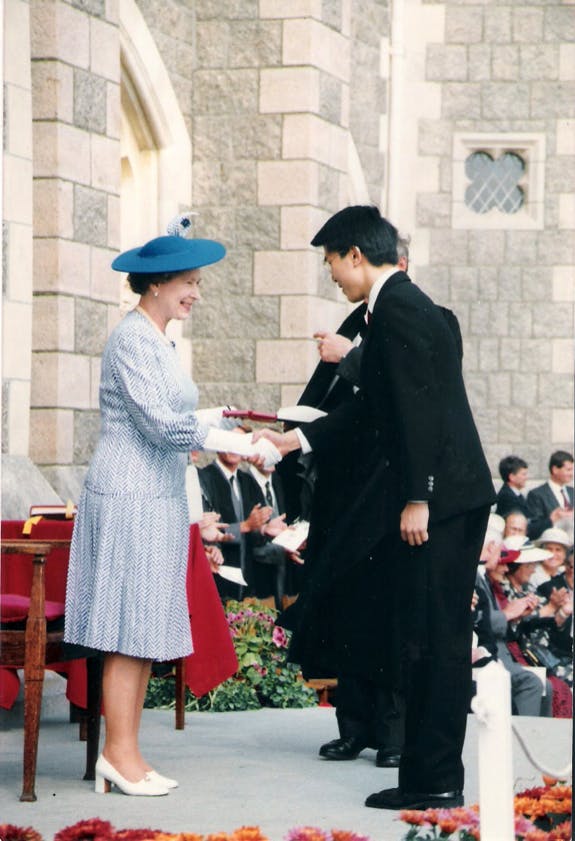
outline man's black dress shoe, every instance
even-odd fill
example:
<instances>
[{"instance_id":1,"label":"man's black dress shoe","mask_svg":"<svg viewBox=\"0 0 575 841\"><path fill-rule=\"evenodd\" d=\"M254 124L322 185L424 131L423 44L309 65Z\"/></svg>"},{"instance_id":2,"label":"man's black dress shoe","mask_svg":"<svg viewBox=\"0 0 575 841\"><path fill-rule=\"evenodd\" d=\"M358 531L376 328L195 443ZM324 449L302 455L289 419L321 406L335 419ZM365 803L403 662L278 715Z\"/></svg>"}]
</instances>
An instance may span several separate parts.
<instances>
[{"instance_id":1,"label":"man's black dress shoe","mask_svg":"<svg viewBox=\"0 0 575 841\"><path fill-rule=\"evenodd\" d=\"M325 759L338 761L355 759L363 749L367 747L366 743L356 737L352 736L344 739L342 738L333 740L321 746L318 754Z\"/></svg>"},{"instance_id":2,"label":"man's black dress shoe","mask_svg":"<svg viewBox=\"0 0 575 841\"><path fill-rule=\"evenodd\" d=\"M397 788L391 788L369 795L364 804L369 807L394 810L403 809L411 809L424 810L430 808L451 808L464 805L463 792L459 790L439 793L404 792Z\"/></svg>"},{"instance_id":3,"label":"man's black dress shoe","mask_svg":"<svg viewBox=\"0 0 575 841\"><path fill-rule=\"evenodd\" d=\"M398 768L400 763L401 757L400 753L383 749L378 749L375 763L377 767L394 768Z\"/></svg>"}]
</instances>

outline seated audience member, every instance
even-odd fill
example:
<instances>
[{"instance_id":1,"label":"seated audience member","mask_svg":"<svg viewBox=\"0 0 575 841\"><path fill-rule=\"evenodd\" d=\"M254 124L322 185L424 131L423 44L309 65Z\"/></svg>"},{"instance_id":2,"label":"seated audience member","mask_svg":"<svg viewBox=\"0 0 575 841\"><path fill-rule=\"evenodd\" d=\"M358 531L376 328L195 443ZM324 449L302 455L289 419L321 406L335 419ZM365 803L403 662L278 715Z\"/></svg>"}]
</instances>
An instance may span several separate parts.
<instances>
[{"instance_id":1,"label":"seated audience member","mask_svg":"<svg viewBox=\"0 0 575 841\"><path fill-rule=\"evenodd\" d=\"M528 521L524 514L519 511L511 511L505 516L503 536L505 538L516 535L527 536Z\"/></svg>"},{"instance_id":2,"label":"seated audience member","mask_svg":"<svg viewBox=\"0 0 575 841\"><path fill-rule=\"evenodd\" d=\"M544 550L551 553L551 557L544 560L538 565L531 578L531 584L536 588L540 585L563 571L564 565L571 542L567 534L563 529L557 528L545 529L535 544Z\"/></svg>"},{"instance_id":3,"label":"seated audience member","mask_svg":"<svg viewBox=\"0 0 575 841\"><path fill-rule=\"evenodd\" d=\"M512 623L512 630L523 652L531 656L535 656L540 665L544 666L553 684L557 702L562 700L565 710L554 709L554 715L570 717L571 712L571 695L565 684L572 684L573 669L571 653L566 657L557 657L552 648L551 639L555 632L568 632L573 609L572 599L567 595L552 591L548 599L537 593L530 580L537 563L549 557L551 553L534 546L527 541L521 545L518 538L509 538L503 546L520 547L520 557L509 564L506 579L502 584L502 591L510 603L527 598L536 598L536 603L528 615L522 616ZM537 649L538 646L544 650L540 653ZM550 659L546 652L554 656Z\"/></svg>"},{"instance_id":4,"label":"seated audience member","mask_svg":"<svg viewBox=\"0 0 575 841\"><path fill-rule=\"evenodd\" d=\"M538 600L533 596L511 602L503 596L502 585L508 568L507 561L519 557L519 551L502 550L500 534L488 529L482 551L480 563L484 565L484 575L481 567L477 574L476 587L480 616L476 618L476 630L479 646L484 646L492 654L494 640L496 657L510 674L512 711L516 715L552 716L552 688L547 680L545 695L542 683L535 673L521 665L523 658L518 648L517 642L509 632L511 623L530 613Z\"/></svg>"},{"instance_id":5,"label":"seated audience member","mask_svg":"<svg viewBox=\"0 0 575 841\"><path fill-rule=\"evenodd\" d=\"M496 513L505 518L511 512L521 512L528 519L529 511L526 498L522 492L525 487L528 477L528 464L518 456L510 455L502 459L499 464L499 471L503 484L497 495Z\"/></svg>"},{"instance_id":6,"label":"seated audience member","mask_svg":"<svg viewBox=\"0 0 575 841\"><path fill-rule=\"evenodd\" d=\"M560 573L538 587L537 593L545 599L558 601L559 606L555 615L556 623L548 629L548 640L542 640L542 643L548 642L548 646L552 653L561 660L554 672L572 687L573 683L573 596L574 574L574 556L573 547L570 547L566 557L564 572Z\"/></svg>"},{"instance_id":7,"label":"seated audience member","mask_svg":"<svg viewBox=\"0 0 575 841\"><path fill-rule=\"evenodd\" d=\"M189 461L186 471L186 494L187 494L190 523L198 525L207 559L213 572L217 572L223 561L223 556L220 549L215 544L230 539L226 532L227 524L221 522L221 515L214 511L203 512L202 497L197 468L198 451L191 451L189 455Z\"/></svg>"},{"instance_id":8,"label":"seated audience member","mask_svg":"<svg viewBox=\"0 0 575 841\"><path fill-rule=\"evenodd\" d=\"M241 599L254 593L253 571L253 555L254 539L261 538L261 529L269 521L272 511L271 507L262 505L259 487L251 475L244 471L238 469L242 456L225 452L218 453L215 461L198 471L204 510L217 512L228 525L227 529L228 539L220 544L225 566L241 570L246 585L238 584L225 578L220 573L216 577L216 583L222 599ZM239 427L234 431L239 434L244 434L245 430Z\"/></svg>"},{"instance_id":9,"label":"seated audience member","mask_svg":"<svg viewBox=\"0 0 575 841\"><path fill-rule=\"evenodd\" d=\"M282 546L273 543L273 538L287 528L286 522L284 493L281 478L273 467L268 469L251 465L249 471L259 488L261 504L272 508L271 520L263 527L263 533L260 541L254 541L253 552L253 579L255 596L265 602L271 601L278 610L282 610L283 598L287 591L288 554Z\"/></svg>"},{"instance_id":10,"label":"seated audience member","mask_svg":"<svg viewBox=\"0 0 575 841\"><path fill-rule=\"evenodd\" d=\"M495 513L491 513L488 522L487 531L493 534L496 532L500 540L502 540L505 528L505 519L499 515Z\"/></svg>"},{"instance_id":11,"label":"seated audience member","mask_svg":"<svg viewBox=\"0 0 575 841\"><path fill-rule=\"evenodd\" d=\"M544 530L556 526L563 528L568 534L571 540L573 539L573 457L570 453L563 451L556 451L551 455L549 463L549 478L547 482L531 490L527 497L530 521L529 536L533 539L539 537Z\"/></svg>"}]
</instances>

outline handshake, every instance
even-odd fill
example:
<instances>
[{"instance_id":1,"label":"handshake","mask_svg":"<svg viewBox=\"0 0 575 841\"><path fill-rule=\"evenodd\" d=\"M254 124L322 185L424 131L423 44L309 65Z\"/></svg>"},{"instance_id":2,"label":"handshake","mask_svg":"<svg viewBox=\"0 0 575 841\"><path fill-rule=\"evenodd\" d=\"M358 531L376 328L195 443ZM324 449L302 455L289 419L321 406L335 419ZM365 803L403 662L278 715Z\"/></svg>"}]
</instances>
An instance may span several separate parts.
<instances>
[{"instance_id":1,"label":"handshake","mask_svg":"<svg viewBox=\"0 0 575 841\"><path fill-rule=\"evenodd\" d=\"M254 433L246 433L237 425L239 421L224 416L223 412L230 407L218 407L214 409L197 410L196 414L200 423L207 428L203 449L219 452L230 452L240 455L265 469L269 469L280 461L286 453L296 447L287 447L284 439L296 433L289 433L285 435L265 428ZM236 428L230 429L233 424Z\"/></svg>"}]
</instances>

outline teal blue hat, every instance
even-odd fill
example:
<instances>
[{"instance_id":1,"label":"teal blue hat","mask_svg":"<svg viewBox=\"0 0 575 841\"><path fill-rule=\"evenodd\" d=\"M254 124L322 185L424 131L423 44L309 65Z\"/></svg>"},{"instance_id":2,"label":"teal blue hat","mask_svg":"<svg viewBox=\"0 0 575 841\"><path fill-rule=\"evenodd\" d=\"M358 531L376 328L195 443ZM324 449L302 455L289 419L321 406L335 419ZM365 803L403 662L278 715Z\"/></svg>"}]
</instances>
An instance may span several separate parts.
<instances>
[{"instance_id":1,"label":"teal blue hat","mask_svg":"<svg viewBox=\"0 0 575 841\"><path fill-rule=\"evenodd\" d=\"M225 247L219 242L207 239L189 239L179 236L162 236L151 240L144 245L124 252L117 256L112 263L112 268L117 271L132 273L151 274L192 270L215 263L222 259L226 253Z\"/></svg>"}]
</instances>

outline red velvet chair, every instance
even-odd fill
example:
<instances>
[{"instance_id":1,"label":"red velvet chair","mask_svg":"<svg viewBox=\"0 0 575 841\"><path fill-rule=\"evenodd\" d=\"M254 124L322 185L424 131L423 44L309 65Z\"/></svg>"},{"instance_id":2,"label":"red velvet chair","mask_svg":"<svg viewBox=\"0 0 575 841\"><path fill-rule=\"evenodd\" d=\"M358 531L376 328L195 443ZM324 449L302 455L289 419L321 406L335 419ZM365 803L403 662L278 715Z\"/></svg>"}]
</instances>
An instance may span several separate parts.
<instances>
[{"instance_id":1,"label":"red velvet chair","mask_svg":"<svg viewBox=\"0 0 575 841\"><path fill-rule=\"evenodd\" d=\"M72 697L80 707L88 707L83 723L86 737L86 771L84 779L93 779L98 752L101 696L101 668L99 659L65 661L63 651L63 629L65 578L72 527L71 523L45 523L41 529L37 527L33 538L22 535L23 521L3 521L2 526L2 569L0 595L0 664L3 684L7 687L3 705L10 706L10 693L19 688L14 669L24 669L24 728L22 801L36 801L35 781L44 671L47 666L72 677L73 688Z\"/></svg>"}]
</instances>

